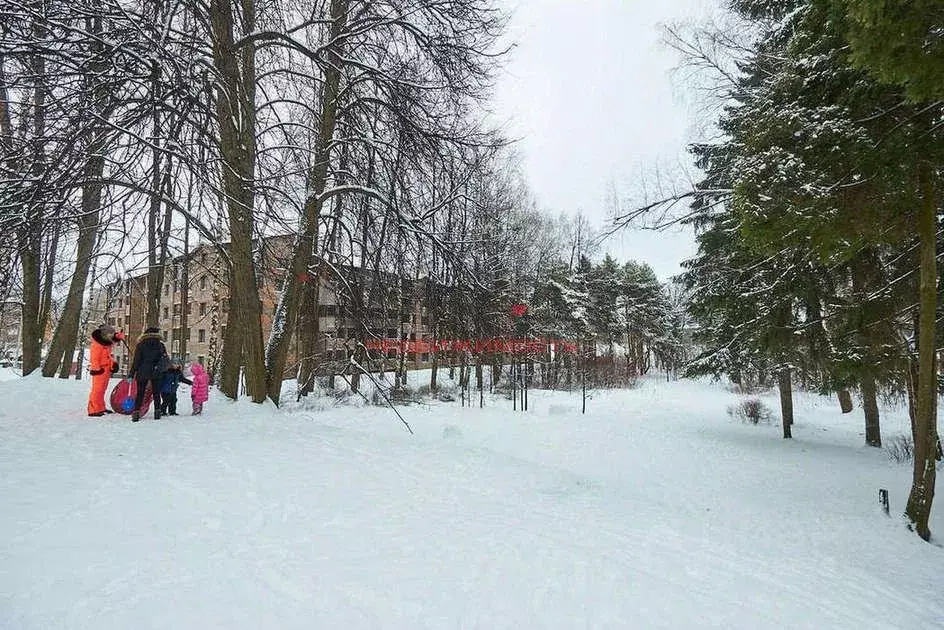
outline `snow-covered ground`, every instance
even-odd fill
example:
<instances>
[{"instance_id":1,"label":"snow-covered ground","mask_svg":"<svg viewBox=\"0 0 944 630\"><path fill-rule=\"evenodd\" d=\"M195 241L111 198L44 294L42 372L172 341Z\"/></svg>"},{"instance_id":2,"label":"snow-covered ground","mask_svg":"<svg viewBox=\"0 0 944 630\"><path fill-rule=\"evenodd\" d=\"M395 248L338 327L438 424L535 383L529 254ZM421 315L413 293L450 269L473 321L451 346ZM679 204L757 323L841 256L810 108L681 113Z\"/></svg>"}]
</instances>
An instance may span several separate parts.
<instances>
[{"instance_id":1,"label":"snow-covered ground","mask_svg":"<svg viewBox=\"0 0 944 630\"><path fill-rule=\"evenodd\" d=\"M863 447L861 413L842 417L834 400L798 395L794 441L781 440L777 425L750 426L731 420L725 409L738 397L711 383L643 380L635 391L597 393L582 417L577 394L531 391L531 412L513 414L509 400L489 399L485 410L444 403L402 408L416 435L411 437L388 409L360 406L290 411L211 399L202 418L185 416L133 424L119 415L96 420L85 417L86 383L36 378L0 382L0 629L282 628L855 628L944 628L944 549L921 542L899 520L909 486L910 466L891 463L882 451ZM883 417L885 437L908 430L905 414L894 410ZM890 490L893 518L881 514L878 488ZM944 534L943 506L936 506L931 530ZM190 410L184 387L181 407Z\"/></svg>"}]
</instances>

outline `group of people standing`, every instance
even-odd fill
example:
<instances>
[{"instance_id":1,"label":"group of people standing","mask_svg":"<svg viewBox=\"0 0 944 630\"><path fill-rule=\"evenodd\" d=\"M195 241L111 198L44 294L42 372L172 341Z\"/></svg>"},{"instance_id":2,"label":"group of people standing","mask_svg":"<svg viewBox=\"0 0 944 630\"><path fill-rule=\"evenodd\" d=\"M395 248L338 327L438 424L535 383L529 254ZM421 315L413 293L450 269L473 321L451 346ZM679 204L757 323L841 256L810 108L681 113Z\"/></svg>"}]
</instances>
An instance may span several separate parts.
<instances>
[{"instance_id":1,"label":"group of people standing","mask_svg":"<svg viewBox=\"0 0 944 630\"><path fill-rule=\"evenodd\" d=\"M177 390L181 382L191 385L192 415L200 415L209 393L209 377L201 364L190 363L191 380L185 376L181 364L170 359L158 327L146 328L136 344L130 369L127 376L128 382L136 383L134 406L131 415L134 422L140 421L142 407L148 390L152 392L154 407L154 419L160 419L162 415L177 415ZM104 397L112 375L119 370L119 366L112 356L112 345L125 340L125 334L109 325L102 325L91 333L91 348L89 366L92 384L88 402L88 416L97 417L114 412L106 408Z\"/></svg>"}]
</instances>

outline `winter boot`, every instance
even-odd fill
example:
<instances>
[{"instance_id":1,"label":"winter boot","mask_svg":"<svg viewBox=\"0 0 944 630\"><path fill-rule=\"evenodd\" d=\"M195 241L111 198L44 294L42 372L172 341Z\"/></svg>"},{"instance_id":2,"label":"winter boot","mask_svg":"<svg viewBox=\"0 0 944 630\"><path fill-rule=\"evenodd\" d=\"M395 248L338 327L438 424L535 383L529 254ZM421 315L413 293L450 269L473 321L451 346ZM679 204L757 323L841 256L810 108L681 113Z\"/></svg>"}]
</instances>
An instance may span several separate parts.
<instances>
[{"instance_id":1,"label":"winter boot","mask_svg":"<svg viewBox=\"0 0 944 630\"><path fill-rule=\"evenodd\" d=\"M140 419L140 412L136 410L132 413L132 422L138 422Z\"/></svg>"}]
</instances>

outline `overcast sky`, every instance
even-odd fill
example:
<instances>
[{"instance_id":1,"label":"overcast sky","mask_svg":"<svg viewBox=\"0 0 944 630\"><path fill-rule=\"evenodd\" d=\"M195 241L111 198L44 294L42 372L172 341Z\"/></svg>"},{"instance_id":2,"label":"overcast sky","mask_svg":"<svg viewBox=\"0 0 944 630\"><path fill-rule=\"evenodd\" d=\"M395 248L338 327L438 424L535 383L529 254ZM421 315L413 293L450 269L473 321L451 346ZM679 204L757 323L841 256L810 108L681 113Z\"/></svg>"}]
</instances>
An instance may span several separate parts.
<instances>
[{"instance_id":1,"label":"overcast sky","mask_svg":"<svg viewBox=\"0 0 944 630\"><path fill-rule=\"evenodd\" d=\"M582 211L592 222L603 225L611 208L607 201L613 186L626 194L640 195L640 176L683 161L693 117L679 97L680 86L674 85L669 71L677 64L676 53L661 43L660 24L702 16L714 3L710 0L507 0L514 11L510 29L517 46L498 84L495 109L510 135L521 138L518 149L524 160L524 171L541 207L553 213ZM679 272L679 262L694 253L694 242L690 233L631 230L606 242L603 248L622 260L631 258L649 263L663 280Z\"/></svg>"}]
</instances>

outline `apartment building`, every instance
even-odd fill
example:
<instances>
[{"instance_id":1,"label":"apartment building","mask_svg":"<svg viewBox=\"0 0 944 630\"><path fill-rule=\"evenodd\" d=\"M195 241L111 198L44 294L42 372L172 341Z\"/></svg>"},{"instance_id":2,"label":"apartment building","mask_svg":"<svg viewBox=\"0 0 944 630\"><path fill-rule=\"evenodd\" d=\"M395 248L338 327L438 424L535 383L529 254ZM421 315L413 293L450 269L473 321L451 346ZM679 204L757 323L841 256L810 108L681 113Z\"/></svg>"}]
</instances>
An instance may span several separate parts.
<instances>
[{"instance_id":1,"label":"apartment building","mask_svg":"<svg viewBox=\"0 0 944 630\"><path fill-rule=\"evenodd\" d=\"M329 372L345 365L355 346L354 341L365 337L409 340L428 339L426 311L414 282L403 280L392 274L384 274L379 279L361 270L350 268L344 270L349 285L342 291L334 278L320 278L317 313L322 344L321 357L324 371ZM166 268L160 294L159 325L169 352L178 360L198 362L209 367L214 365L221 349L230 311L230 296L226 266L216 245L199 245L187 255L175 258ZM147 275L142 273L108 286L108 305L104 321L129 334L128 344L114 352L123 372L127 369L134 343L145 327ZM264 239L257 268L263 335L267 338L271 330L285 272L289 265L294 236L284 235ZM351 283L364 295L370 296L369 303L357 307L341 296L350 295ZM409 353L407 360L413 368L429 361L428 354ZM397 359L397 350L389 350L382 358L387 361ZM291 349L288 366L294 366L295 347ZM401 293L411 296L406 302L400 300ZM354 317L355 310L361 312L360 317Z\"/></svg>"}]
</instances>

